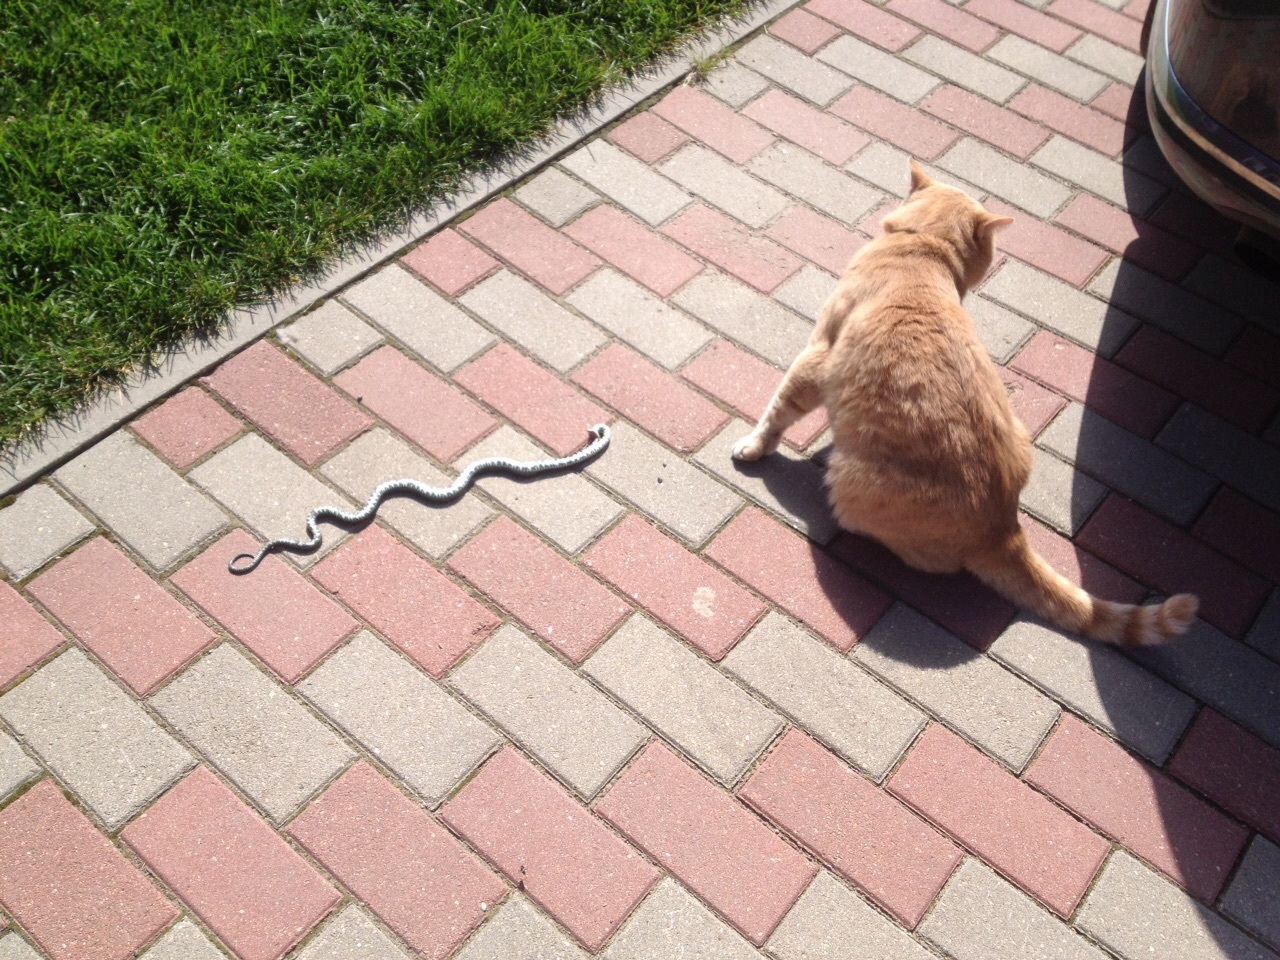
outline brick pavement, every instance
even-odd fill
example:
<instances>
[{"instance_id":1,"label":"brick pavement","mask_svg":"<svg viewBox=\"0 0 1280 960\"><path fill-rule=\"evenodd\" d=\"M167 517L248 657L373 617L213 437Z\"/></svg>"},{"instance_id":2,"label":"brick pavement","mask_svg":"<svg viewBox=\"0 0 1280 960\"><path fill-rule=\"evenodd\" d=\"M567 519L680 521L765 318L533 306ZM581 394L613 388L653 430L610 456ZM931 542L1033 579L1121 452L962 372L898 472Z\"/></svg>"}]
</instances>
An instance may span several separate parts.
<instances>
[{"instance_id":1,"label":"brick pavement","mask_svg":"<svg viewBox=\"0 0 1280 960\"><path fill-rule=\"evenodd\" d=\"M1180 188L1153 151L1137 83L1143 0L807 0L756 33L700 82L670 89L497 199L227 361L0 507L0 958L7 960L450 958L457 960L1027 958L1277 958L1280 878L1280 294L1229 261L1229 227ZM777 458L739 469L727 451L760 412L846 262L905 191L909 153L1018 222L1002 236L1002 260L968 305L1037 447L1023 523L1038 549L1069 578L1116 600L1195 590L1204 618L1183 641L1135 655L1082 643L1019 613L968 577L927 577L832 523L821 486L824 414L797 423ZM586 470L527 484L491 477L447 510L397 500L359 534L330 533L319 557L272 557L246 579L227 574L226 560L271 536L298 534L310 506L359 501L381 480L408 474L438 484L479 456L539 457L575 449L595 422L614 423L614 447Z\"/></svg>"}]
</instances>

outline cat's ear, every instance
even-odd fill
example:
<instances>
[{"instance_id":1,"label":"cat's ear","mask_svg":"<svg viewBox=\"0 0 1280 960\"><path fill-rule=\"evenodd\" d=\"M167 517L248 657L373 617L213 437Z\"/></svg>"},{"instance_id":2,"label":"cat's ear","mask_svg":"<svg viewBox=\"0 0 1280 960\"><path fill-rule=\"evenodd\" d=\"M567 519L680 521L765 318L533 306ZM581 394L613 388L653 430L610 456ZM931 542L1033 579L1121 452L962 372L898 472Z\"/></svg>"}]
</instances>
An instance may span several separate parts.
<instances>
[{"instance_id":1,"label":"cat's ear","mask_svg":"<svg viewBox=\"0 0 1280 960\"><path fill-rule=\"evenodd\" d=\"M912 193L925 188L933 184L933 180L914 159L910 159L911 185L911 191Z\"/></svg>"},{"instance_id":2,"label":"cat's ear","mask_svg":"<svg viewBox=\"0 0 1280 960\"><path fill-rule=\"evenodd\" d=\"M993 214L984 210L980 215L977 230L978 235L984 237L1011 225L1015 222L1012 217Z\"/></svg>"}]
</instances>

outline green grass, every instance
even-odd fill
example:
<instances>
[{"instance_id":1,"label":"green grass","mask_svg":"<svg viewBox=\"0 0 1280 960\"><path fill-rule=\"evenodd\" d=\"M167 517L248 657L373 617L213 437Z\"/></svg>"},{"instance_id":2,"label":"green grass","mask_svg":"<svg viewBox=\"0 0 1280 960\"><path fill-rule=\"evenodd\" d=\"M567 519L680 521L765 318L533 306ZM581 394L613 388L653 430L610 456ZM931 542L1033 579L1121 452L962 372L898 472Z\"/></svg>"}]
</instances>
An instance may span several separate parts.
<instances>
[{"instance_id":1,"label":"green grass","mask_svg":"<svg viewBox=\"0 0 1280 960\"><path fill-rule=\"evenodd\" d=\"M375 236L431 200L448 194L465 172L486 165L546 129L552 120L713 19L742 10L741 0L0 0L0 445L9 444L47 417L66 410L185 336L215 331L231 307L258 302L318 270L346 246Z\"/></svg>"}]
</instances>

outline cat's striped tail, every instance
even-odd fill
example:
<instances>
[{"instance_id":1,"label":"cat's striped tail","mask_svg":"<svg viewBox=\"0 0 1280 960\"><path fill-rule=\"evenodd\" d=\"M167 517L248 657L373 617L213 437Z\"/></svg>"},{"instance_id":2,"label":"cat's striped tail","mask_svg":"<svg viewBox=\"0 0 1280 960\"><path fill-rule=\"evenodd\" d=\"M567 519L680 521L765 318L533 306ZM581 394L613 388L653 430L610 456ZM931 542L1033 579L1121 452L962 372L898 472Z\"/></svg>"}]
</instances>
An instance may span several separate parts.
<instances>
[{"instance_id":1,"label":"cat's striped tail","mask_svg":"<svg viewBox=\"0 0 1280 960\"><path fill-rule=\"evenodd\" d=\"M1161 643L1185 632L1196 616L1200 600L1192 594L1177 594L1158 604L1139 606L1106 601L1094 597L1053 570L1032 548L1024 532L1020 529L1000 547L973 559L965 565L975 576L1017 605L1064 629L1105 643L1139 646Z\"/></svg>"}]
</instances>

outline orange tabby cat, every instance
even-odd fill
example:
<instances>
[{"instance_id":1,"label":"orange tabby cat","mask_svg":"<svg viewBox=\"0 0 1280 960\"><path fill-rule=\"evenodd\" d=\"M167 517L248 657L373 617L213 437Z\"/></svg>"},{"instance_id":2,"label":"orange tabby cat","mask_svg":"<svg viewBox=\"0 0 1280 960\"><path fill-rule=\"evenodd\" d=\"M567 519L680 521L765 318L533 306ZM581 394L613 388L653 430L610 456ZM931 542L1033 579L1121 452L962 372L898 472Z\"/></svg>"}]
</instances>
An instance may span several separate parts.
<instances>
[{"instance_id":1,"label":"orange tabby cat","mask_svg":"<svg viewBox=\"0 0 1280 960\"><path fill-rule=\"evenodd\" d=\"M1014 221L988 212L959 190L934 182L912 161L909 199L883 221L883 234L856 254L823 310L808 346L793 363L758 426L733 449L735 459L755 460L776 450L783 431L822 402L828 409L835 441L826 478L834 514L844 528L878 538L911 566L934 573L968 570L1012 601L1067 630L1106 642L1139 645L1157 643L1185 631L1198 610L1198 598L1181 593L1158 605L1136 606L1098 600L1055 572L1032 549L1017 520L1018 497L1031 472L1032 454L1028 433L1013 413L1005 388L960 300L985 275L994 257L996 232Z\"/></svg>"}]
</instances>

